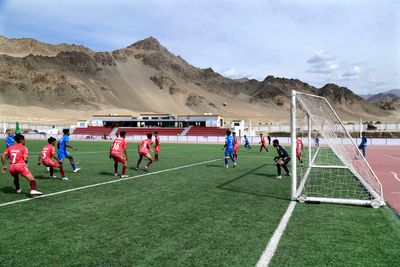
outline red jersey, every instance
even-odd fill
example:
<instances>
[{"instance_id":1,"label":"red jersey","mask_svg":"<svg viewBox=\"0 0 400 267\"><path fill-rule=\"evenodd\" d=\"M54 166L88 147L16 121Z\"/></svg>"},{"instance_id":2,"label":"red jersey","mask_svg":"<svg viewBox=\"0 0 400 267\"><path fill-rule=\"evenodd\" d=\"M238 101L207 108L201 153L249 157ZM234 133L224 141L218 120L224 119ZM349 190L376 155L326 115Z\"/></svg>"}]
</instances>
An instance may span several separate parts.
<instances>
[{"instance_id":1,"label":"red jersey","mask_svg":"<svg viewBox=\"0 0 400 267\"><path fill-rule=\"evenodd\" d=\"M160 139L158 135L155 139L155 144L156 146L160 146Z\"/></svg>"},{"instance_id":2,"label":"red jersey","mask_svg":"<svg viewBox=\"0 0 400 267\"><path fill-rule=\"evenodd\" d=\"M266 141L264 136L262 136L261 139L261 144L264 145L266 144Z\"/></svg>"},{"instance_id":3,"label":"red jersey","mask_svg":"<svg viewBox=\"0 0 400 267\"><path fill-rule=\"evenodd\" d=\"M239 141L237 136L235 136L234 139L234 147L237 148L239 147Z\"/></svg>"},{"instance_id":4,"label":"red jersey","mask_svg":"<svg viewBox=\"0 0 400 267\"><path fill-rule=\"evenodd\" d=\"M41 152L42 162L48 161L53 159L52 158L55 154L55 149L53 145L49 144L44 147L43 147Z\"/></svg>"},{"instance_id":5,"label":"red jersey","mask_svg":"<svg viewBox=\"0 0 400 267\"><path fill-rule=\"evenodd\" d=\"M27 164L25 162L28 158L28 149L24 146L21 144L16 144L7 148L4 153L6 156L7 154L10 159L10 165L23 165Z\"/></svg>"},{"instance_id":6,"label":"red jersey","mask_svg":"<svg viewBox=\"0 0 400 267\"><path fill-rule=\"evenodd\" d=\"M139 148L140 146L139 151L140 153L144 153L147 154L149 152L150 146L153 142L152 139L148 139L150 138L146 139L142 141L141 142Z\"/></svg>"},{"instance_id":7,"label":"red jersey","mask_svg":"<svg viewBox=\"0 0 400 267\"><path fill-rule=\"evenodd\" d=\"M301 153L302 147L303 149L303 144L301 139L299 138L297 138L296 141L296 152L297 154Z\"/></svg>"},{"instance_id":8,"label":"red jersey","mask_svg":"<svg viewBox=\"0 0 400 267\"><path fill-rule=\"evenodd\" d=\"M111 149L111 154L114 155L118 155L118 156L122 155L122 150L125 149L126 151L127 147L127 144L125 138L120 137L116 137L118 138L115 138L112 144Z\"/></svg>"}]
</instances>

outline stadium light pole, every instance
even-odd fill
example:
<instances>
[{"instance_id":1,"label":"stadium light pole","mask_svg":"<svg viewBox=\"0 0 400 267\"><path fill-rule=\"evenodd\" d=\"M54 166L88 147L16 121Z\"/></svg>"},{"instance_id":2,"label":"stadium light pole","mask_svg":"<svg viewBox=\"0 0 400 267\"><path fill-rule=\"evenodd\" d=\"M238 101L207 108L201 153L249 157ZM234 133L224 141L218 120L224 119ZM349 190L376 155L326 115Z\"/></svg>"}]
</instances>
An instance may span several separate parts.
<instances>
[{"instance_id":1,"label":"stadium light pole","mask_svg":"<svg viewBox=\"0 0 400 267\"><path fill-rule=\"evenodd\" d=\"M297 177L297 170L296 166L297 162L296 157L296 91L292 89L291 98L291 161L292 159L291 168L291 176L292 180L291 187L291 198L293 201L296 200Z\"/></svg>"}]
</instances>

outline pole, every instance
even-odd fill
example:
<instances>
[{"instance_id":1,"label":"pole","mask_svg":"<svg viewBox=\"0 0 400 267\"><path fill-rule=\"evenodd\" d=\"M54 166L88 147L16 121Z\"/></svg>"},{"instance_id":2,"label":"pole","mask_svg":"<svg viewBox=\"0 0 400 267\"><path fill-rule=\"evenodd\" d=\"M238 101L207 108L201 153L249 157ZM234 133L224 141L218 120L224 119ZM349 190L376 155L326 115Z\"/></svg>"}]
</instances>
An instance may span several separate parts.
<instances>
[{"instance_id":1,"label":"pole","mask_svg":"<svg viewBox=\"0 0 400 267\"><path fill-rule=\"evenodd\" d=\"M292 179L291 190L291 197L292 201L297 199L296 193L297 183L297 173L296 146L296 91L292 89L291 100L291 162L291 175Z\"/></svg>"}]
</instances>

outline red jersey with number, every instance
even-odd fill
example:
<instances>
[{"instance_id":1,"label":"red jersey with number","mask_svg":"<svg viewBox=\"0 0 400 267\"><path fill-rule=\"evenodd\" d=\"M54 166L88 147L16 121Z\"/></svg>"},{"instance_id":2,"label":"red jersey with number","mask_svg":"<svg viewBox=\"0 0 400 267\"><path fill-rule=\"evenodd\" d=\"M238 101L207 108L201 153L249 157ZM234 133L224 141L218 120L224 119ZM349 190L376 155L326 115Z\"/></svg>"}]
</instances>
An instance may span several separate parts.
<instances>
[{"instance_id":1,"label":"red jersey with number","mask_svg":"<svg viewBox=\"0 0 400 267\"><path fill-rule=\"evenodd\" d=\"M297 138L296 141L296 154L297 156L301 155L302 150L303 146L303 143L301 139L299 138Z\"/></svg>"},{"instance_id":2,"label":"red jersey with number","mask_svg":"<svg viewBox=\"0 0 400 267\"><path fill-rule=\"evenodd\" d=\"M127 149L127 144L125 138L117 137L113 142L111 148L111 154L114 156L122 156L122 151Z\"/></svg>"},{"instance_id":3,"label":"red jersey with number","mask_svg":"<svg viewBox=\"0 0 400 267\"><path fill-rule=\"evenodd\" d=\"M51 161L53 156L55 155L55 149L53 145L49 144L44 147L43 147L41 152L42 162Z\"/></svg>"},{"instance_id":4,"label":"red jersey with number","mask_svg":"<svg viewBox=\"0 0 400 267\"><path fill-rule=\"evenodd\" d=\"M139 150L139 153L144 154L148 154L149 152L150 146L153 142L152 139L148 138L149 139L146 139L142 141L141 142L139 148L140 146Z\"/></svg>"},{"instance_id":5,"label":"red jersey with number","mask_svg":"<svg viewBox=\"0 0 400 267\"><path fill-rule=\"evenodd\" d=\"M158 135L155 139L155 144L156 146L160 146L160 139Z\"/></svg>"},{"instance_id":6,"label":"red jersey with number","mask_svg":"<svg viewBox=\"0 0 400 267\"><path fill-rule=\"evenodd\" d=\"M4 153L6 156L7 154L10 159L10 165L23 165L27 164L24 162L27 160L28 156L28 149L24 146L21 144L15 144L6 149Z\"/></svg>"}]
</instances>

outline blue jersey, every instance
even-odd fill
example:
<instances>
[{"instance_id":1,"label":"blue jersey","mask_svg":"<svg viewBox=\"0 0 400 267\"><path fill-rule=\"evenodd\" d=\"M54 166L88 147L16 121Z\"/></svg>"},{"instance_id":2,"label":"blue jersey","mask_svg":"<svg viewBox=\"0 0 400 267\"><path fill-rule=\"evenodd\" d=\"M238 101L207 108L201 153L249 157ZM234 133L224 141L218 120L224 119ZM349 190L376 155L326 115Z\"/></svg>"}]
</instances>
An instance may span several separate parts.
<instances>
[{"instance_id":1,"label":"blue jersey","mask_svg":"<svg viewBox=\"0 0 400 267\"><path fill-rule=\"evenodd\" d=\"M9 136L9 134L6 138L6 142L7 148L13 145L14 143L14 135Z\"/></svg>"},{"instance_id":2,"label":"blue jersey","mask_svg":"<svg viewBox=\"0 0 400 267\"><path fill-rule=\"evenodd\" d=\"M245 143L247 143L248 145L249 141L247 137L246 136L244 139Z\"/></svg>"},{"instance_id":3,"label":"blue jersey","mask_svg":"<svg viewBox=\"0 0 400 267\"><path fill-rule=\"evenodd\" d=\"M366 147L367 145L367 137L365 136L363 136L361 140L360 148L361 147Z\"/></svg>"},{"instance_id":4,"label":"blue jersey","mask_svg":"<svg viewBox=\"0 0 400 267\"><path fill-rule=\"evenodd\" d=\"M226 151L233 150L234 146L234 138L231 136L227 136L225 140L226 144Z\"/></svg>"},{"instance_id":5,"label":"blue jersey","mask_svg":"<svg viewBox=\"0 0 400 267\"><path fill-rule=\"evenodd\" d=\"M59 147L58 151L61 152L66 152L67 150L66 143L69 142L69 137L68 135L64 135L61 139L59 143Z\"/></svg>"}]
</instances>

